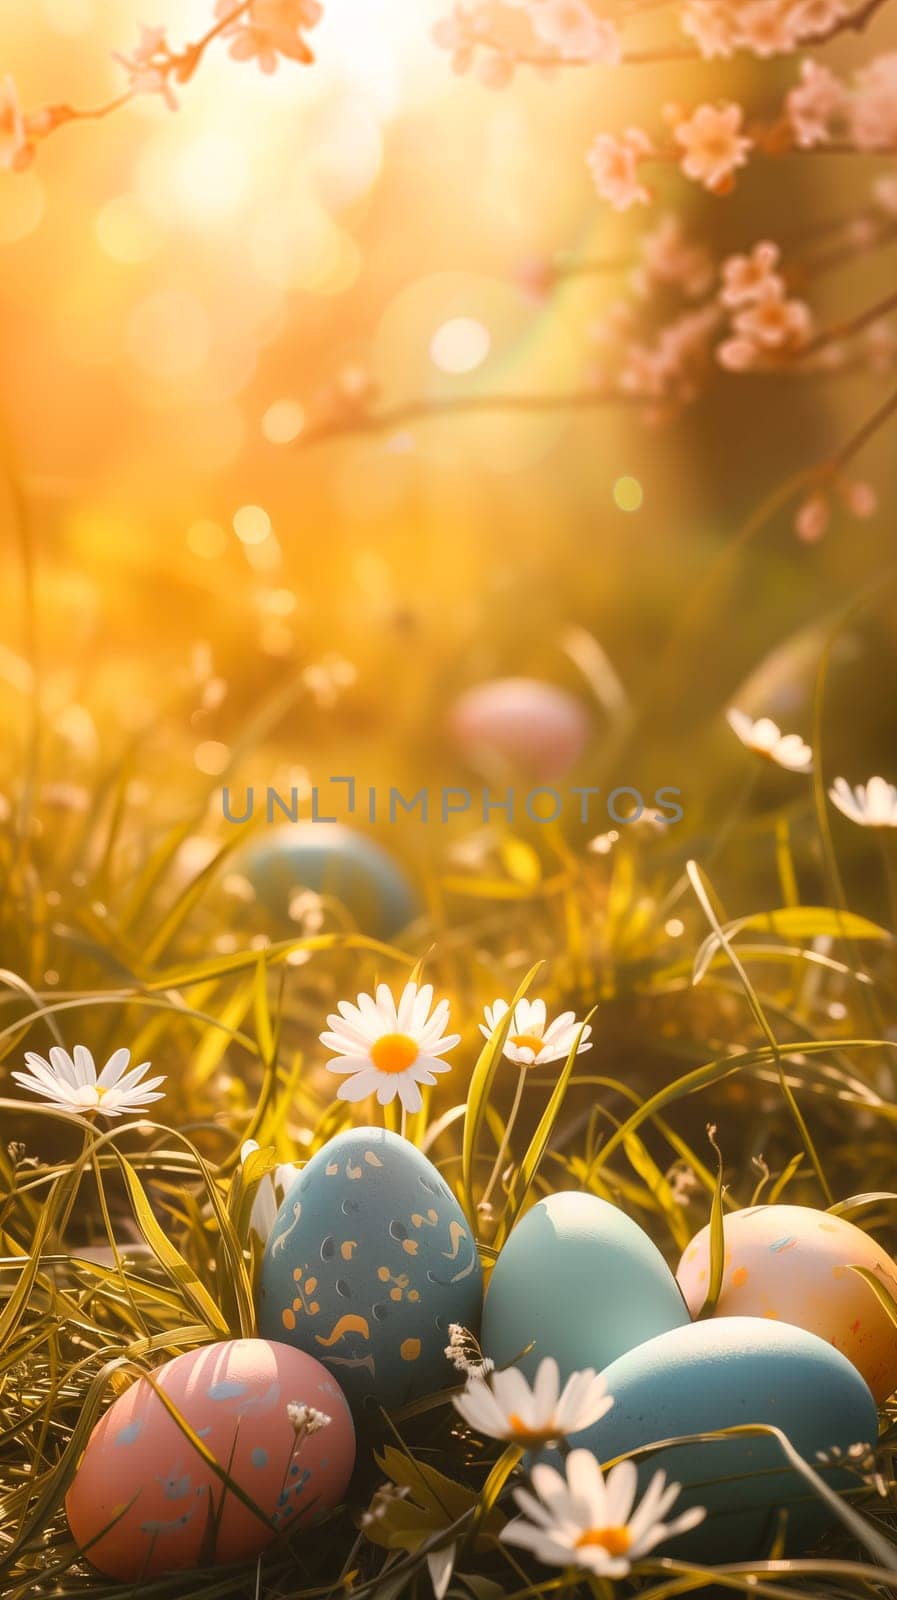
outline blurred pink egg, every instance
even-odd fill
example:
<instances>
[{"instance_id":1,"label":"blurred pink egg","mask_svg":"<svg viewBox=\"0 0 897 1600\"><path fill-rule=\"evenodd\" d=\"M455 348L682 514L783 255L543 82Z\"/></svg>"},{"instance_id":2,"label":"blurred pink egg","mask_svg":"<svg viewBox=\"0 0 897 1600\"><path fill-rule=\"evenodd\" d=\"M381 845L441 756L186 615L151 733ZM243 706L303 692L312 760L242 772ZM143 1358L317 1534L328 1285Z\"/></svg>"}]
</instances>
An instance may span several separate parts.
<instances>
[{"instance_id":1,"label":"blurred pink egg","mask_svg":"<svg viewBox=\"0 0 897 1600\"><path fill-rule=\"evenodd\" d=\"M92 1431L65 1503L71 1534L92 1565L109 1576L124 1580L147 1578L165 1571L251 1560L281 1532L321 1514L341 1502L356 1459L354 1428L344 1396L330 1373L312 1357L292 1347L265 1339L236 1339L182 1353L152 1374L153 1380L226 1473L252 1501L259 1514L249 1508L207 1464L144 1377L114 1402ZM301 1436L286 1409L293 1402L310 1406L330 1417L329 1425Z\"/></svg>"},{"instance_id":2,"label":"blurred pink egg","mask_svg":"<svg viewBox=\"0 0 897 1600\"><path fill-rule=\"evenodd\" d=\"M584 703L564 689L536 679L520 678L497 679L476 686L459 696L450 710L449 723L451 737L469 765L489 777L513 771L543 783L564 776L575 764L585 749L591 725Z\"/></svg>"}]
</instances>

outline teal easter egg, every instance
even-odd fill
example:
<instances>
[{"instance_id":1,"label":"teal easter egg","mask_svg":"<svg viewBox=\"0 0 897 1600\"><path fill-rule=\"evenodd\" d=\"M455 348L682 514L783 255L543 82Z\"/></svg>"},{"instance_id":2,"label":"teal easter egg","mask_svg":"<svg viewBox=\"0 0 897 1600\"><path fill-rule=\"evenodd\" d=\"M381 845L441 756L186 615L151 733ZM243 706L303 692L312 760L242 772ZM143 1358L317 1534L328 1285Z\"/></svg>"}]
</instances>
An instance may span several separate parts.
<instances>
[{"instance_id":1,"label":"teal easter egg","mask_svg":"<svg viewBox=\"0 0 897 1600\"><path fill-rule=\"evenodd\" d=\"M400 931L421 911L416 892L402 868L378 842L340 823L307 822L278 826L248 848L238 862L262 902L282 921L288 918L291 897L303 888L341 901L363 932L388 939Z\"/></svg>"},{"instance_id":2,"label":"teal easter egg","mask_svg":"<svg viewBox=\"0 0 897 1600\"><path fill-rule=\"evenodd\" d=\"M555 1357L563 1377L586 1367L601 1369L620 1355L648 1339L689 1322L689 1313L675 1279L656 1246L639 1226L616 1207L595 1196L577 1192L560 1192L539 1201L513 1229L494 1267L485 1302L482 1329L482 1349L500 1366L513 1362L529 1343L534 1347L517 1364L531 1380L542 1357Z\"/></svg>"},{"instance_id":3,"label":"teal easter egg","mask_svg":"<svg viewBox=\"0 0 897 1600\"><path fill-rule=\"evenodd\" d=\"M650 1443L745 1424L770 1424L781 1430L811 1467L818 1471L817 1452L877 1441L877 1410L868 1386L845 1356L817 1336L789 1324L735 1317L699 1322L669 1331L620 1356L603 1372L614 1406L599 1422L572 1438L571 1445L591 1449L603 1463ZM709 1515L697 1528L667 1542L658 1552L703 1561L759 1560L768 1549L780 1507L787 1509L787 1548L793 1555L813 1545L832 1516L797 1470L790 1466L773 1436L739 1434L723 1440L673 1446L646 1457L639 1466L641 1488L659 1467L684 1488L675 1511L702 1505ZM826 1469L826 1480L833 1488L857 1483L854 1477Z\"/></svg>"},{"instance_id":4,"label":"teal easter egg","mask_svg":"<svg viewBox=\"0 0 897 1600\"><path fill-rule=\"evenodd\" d=\"M269 1236L260 1277L259 1326L263 1333L310 1353L334 1374L356 1414L362 1409L393 1408L446 1385L454 1375L444 1354L451 1322L478 1330L482 1303L482 1275L477 1246L463 1212L437 1169L409 1142L378 1127L347 1130L330 1141L307 1163L285 1196Z\"/></svg>"}]
</instances>

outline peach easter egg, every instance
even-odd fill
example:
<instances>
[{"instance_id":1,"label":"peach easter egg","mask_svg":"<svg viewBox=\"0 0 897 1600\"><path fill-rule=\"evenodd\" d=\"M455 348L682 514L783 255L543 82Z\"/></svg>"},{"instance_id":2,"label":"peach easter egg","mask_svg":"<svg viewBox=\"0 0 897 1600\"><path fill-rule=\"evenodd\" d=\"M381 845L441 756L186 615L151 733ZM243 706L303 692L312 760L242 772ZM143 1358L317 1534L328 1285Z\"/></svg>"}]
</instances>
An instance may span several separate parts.
<instances>
[{"instance_id":1,"label":"peach easter egg","mask_svg":"<svg viewBox=\"0 0 897 1600\"><path fill-rule=\"evenodd\" d=\"M522 678L495 679L469 689L456 699L450 711L449 730L454 743L470 766L488 777L517 772L544 783L566 775L583 753L589 736L590 722L584 703L564 689L539 680Z\"/></svg>"},{"instance_id":2,"label":"peach easter egg","mask_svg":"<svg viewBox=\"0 0 897 1600\"><path fill-rule=\"evenodd\" d=\"M879 1403L897 1387L897 1330L870 1285L852 1267L866 1268L897 1300L897 1265L872 1237L842 1217L808 1207L776 1204L736 1211L724 1217L724 1276L715 1316L756 1316L792 1324L819 1336L839 1350L858 1368ZM704 1228L686 1248L676 1273L679 1283L693 1317L699 1312L706 1296L709 1271L709 1228Z\"/></svg>"},{"instance_id":3,"label":"peach easter egg","mask_svg":"<svg viewBox=\"0 0 897 1600\"><path fill-rule=\"evenodd\" d=\"M136 1382L111 1405L92 1431L65 1502L71 1534L88 1561L107 1576L123 1580L145 1579L161 1572L251 1560L281 1532L315 1519L341 1501L355 1462L355 1434L348 1407L336 1380L314 1358L289 1346L263 1339L234 1339L185 1352ZM251 1504L226 1485L189 1439L154 1387L161 1392ZM287 1409L293 1403L309 1406L331 1419L316 1431L298 1431Z\"/></svg>"}]
</instances>

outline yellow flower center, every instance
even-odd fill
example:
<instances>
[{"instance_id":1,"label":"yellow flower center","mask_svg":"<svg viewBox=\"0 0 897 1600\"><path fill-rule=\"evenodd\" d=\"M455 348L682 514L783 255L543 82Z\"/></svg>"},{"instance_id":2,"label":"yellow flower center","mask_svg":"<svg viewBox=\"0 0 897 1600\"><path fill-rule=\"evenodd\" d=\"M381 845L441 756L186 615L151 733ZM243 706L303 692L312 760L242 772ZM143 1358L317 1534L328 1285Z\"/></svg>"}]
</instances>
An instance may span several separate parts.
<instances>
[{"instance_id":1,"label":"yellow flower center","mask_svg":"<svg viewBox=\"0 0 897 1600\"><path fill-rule=\"evenodd\" d=\"M526 1448L540 1448L558 1439L558 1427L552 1427L548 1429L532 1429L515 1413L511 1413L508 1418L508 1424L511 1435L515 1443Z\"/></svg>"},{"instance_id":2,"label":"yellow flower center","mask_svg":"<svg viewBox=\"0 0 897 1600\"><path fill-rule=\"evenodd\" d=\"M544 1045L544 1038L535 1034L519 1034L511 1037L511 1043L516 1047L522 1049L529 1049L533 1051L534 1056L538 1056Z\"/></svg>"},{"instance_id":3,"label":"yellow flower center","mask_svg":"<svg viewBox=\"0 0 897 1600\"><path fill-rule=\"evenodd\" d=\"M404 1072L418 1058L419 1048L415 1040L406 1034L394 1033L382 1035L371 1047L371 1058L376 1069L385 1074L398 1074Z\"/></svg>"},{"instance_id":4,"label":"yellow flower center","mask_svg":"<svg viewBox=\"0 0 897 1600\"><path fill-rule=\"evenodd\" d=\"M626 1526L607 1526L609 1527L587 1529L576 1539L575 1548L598 1547L605 1549L608 1554L614 1557L624 1556L630 1549L632 1542L631 1534Z\"/></svg>"}]
</instances>

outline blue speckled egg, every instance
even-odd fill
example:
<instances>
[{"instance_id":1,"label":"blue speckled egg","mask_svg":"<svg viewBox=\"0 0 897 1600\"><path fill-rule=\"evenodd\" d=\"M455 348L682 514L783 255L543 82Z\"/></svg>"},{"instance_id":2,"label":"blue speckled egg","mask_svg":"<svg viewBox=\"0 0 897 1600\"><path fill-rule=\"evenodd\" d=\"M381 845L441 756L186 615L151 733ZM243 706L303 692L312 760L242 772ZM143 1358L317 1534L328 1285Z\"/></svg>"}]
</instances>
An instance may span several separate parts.
<instances>
[{"instance_id":1,"label":"blue speckled egg","mask_svg":"<svg viewBox=\"0 0 897 1600\"><path fill-rule=\"evenodd\" d=\"M543 1356L554 1356L565 1379L571 1372L588 1367L600 1369L626 1351L652 1337L690 1322L688 1310L675 1280L658 1249L642 1229L616 1207L595 1196L577 1192L560 1192L539 1201L513 1229L494 1267L484 1304L482 1348L499 1366L511 1363L531 1341L535 1347L517 1363L530 1379Z\"/></svg>"},{"instance_id":2,"label":"blue speckled egg","mask_svg":"<svg viewBox=\"0 0 897 1600\"><path fill-rule=\"evenodd\" d=\"M303 888L338 899L351 913L361 930L374 936L388 938L400 931L421 911L417 895L402 868L379 843L341 823L307 822L276 827L248 848L238 863L264 904L279 918L286 919L292 894Z\"/></svg>"},{"instance_id":3,"label":"blue speckled egg","mask_svg":"<svg viewBox=\"0 0 897 1600\"><path fill-rule=\"evenodd\" d=\"M261 1271L259 1317L260 1331L310 1353L333 1372L356 1414L361 1409L394 1408L445 1385L454 1376L444 1353L451 1322L478 1330L482 1300L482 1274L476 1243L463 1212L437 1169L409 1142L378 1127L347 1130L326 1144L306 1165L285 1196L270 1233Z\"/></svg>"},{"instance_id":4,"label":"blue speckled egg","mask_svg":"<svg viewBox=\"0 0 897 1600\"><path fill-rule=\"evenodd\" d=\"M792 1325L753 1318L734 1317L691 1324L660 1335L619 1357L603 1373L615 1404L603 1419L571 1440L572 1445L589 1447L604 1462L649 1443L742 1424L759 1423L778 1426L812 1467L819 1471L815 1453L860 1442L875 1444L878 1414L870 1390L849 1360L822 1339ZM788 1510L787 1548L792 1554L808 1548L824 1530L831 1515L796 1470L786 1466L779 1444L770 1436L737 1435L724 1440L671 1447L651 1455L640 1464L641 1488L660 1466L684 1488L676 1510L699 1504L707 1508L708 1518L694 1530L667 1542L661 1553L707 1561L759 1559L766 1551L779 1507ZM826 1470L826 1481L836 1488L857 1480Z\"/></svg>"}]
</instances>

